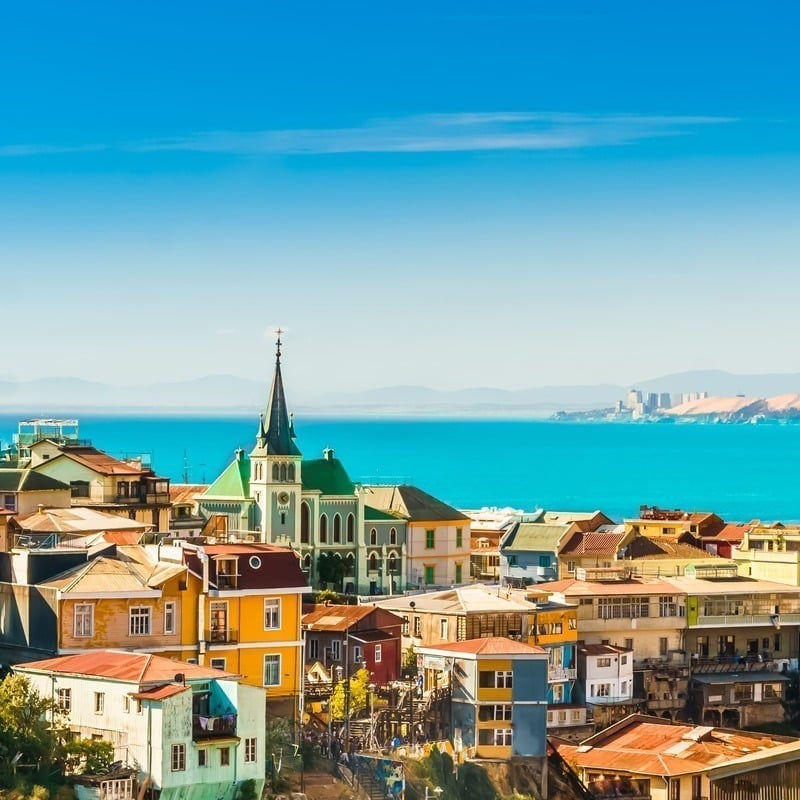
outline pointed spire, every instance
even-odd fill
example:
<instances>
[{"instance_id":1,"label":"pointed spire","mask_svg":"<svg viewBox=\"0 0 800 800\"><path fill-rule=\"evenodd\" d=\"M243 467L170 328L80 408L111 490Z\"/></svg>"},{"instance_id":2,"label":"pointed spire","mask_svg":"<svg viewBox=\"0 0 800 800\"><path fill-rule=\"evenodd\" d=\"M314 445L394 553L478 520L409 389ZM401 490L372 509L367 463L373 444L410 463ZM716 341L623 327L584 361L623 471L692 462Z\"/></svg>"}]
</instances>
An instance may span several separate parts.
<instances>
[{"instance_id":1,"label":"pointed spire","mask_svg":"<svg viewBox=\"0 0 800 800\"><path fill-rule=\"evenodd\" d=\"M282 330L278 328L277 333L275 366L273 380L265 413L261 419L259 431L258 444L272 455L301 455L294 442L294 434L293 425L287 410L281 371L281 340Z\"/></svg>"}]
</instances>

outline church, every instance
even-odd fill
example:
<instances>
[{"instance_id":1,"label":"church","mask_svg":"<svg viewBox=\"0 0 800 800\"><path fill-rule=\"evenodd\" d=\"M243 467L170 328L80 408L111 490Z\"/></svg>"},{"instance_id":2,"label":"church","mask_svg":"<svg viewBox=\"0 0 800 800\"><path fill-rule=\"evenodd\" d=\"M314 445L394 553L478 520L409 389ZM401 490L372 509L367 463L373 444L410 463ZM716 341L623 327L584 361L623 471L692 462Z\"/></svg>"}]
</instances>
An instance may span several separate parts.
<instances>
[{"instance_id":1,"label":"church","mask_svg":"<svg viewBox=\"0 0 800 800\"><path fill-rule=\"evenodd\" d=\"M332 449L325 449L321 458L305 459L296 443L293 417L288 410L281 371L281 340L279 332L272 385L264 412L260 416L252 452L237 450L233 461L198 499L198 510L205 518L214 521L217 538L224 541L253 541L290 548L295 552L312 588L331 588L346 594L376 595L400 593L408 588L439 588L469 580L469 519L453 508L412 486L364 486L354 483Z\"/></svg>"}]
</instances>

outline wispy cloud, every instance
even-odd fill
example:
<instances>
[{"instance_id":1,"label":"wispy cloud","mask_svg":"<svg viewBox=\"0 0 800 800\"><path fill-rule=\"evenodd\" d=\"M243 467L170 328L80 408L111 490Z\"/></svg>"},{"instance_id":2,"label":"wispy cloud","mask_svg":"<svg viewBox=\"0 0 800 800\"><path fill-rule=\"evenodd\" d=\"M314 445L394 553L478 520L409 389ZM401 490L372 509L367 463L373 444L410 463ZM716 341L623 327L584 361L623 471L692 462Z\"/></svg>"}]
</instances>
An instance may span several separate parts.
<instances>
[{"instance_id":1,"label":"wispy cloud","mask_svg":"<svg viewBox=\"0 0 800 800\"><path fill-rule=\"evenodd\" d=\"M0 145L0 157L24 157L29 156L54 155L76 153L95 152L108 149L108 145L81 145L77 146L63 145L33 144L8 144L4 145Z\"/></svg>"},{"instance_id":2,"label":"wispy cloud","mask_svg":"<svg viewBox=\"0 0 800 800\"><path fill-rule=\"evenodd\" d=\"M591 114L548 112L476 112L466 113L415 115L406 117L374 119L359 127L335 128L276 129L246 132L224 131L200 132L184 136L128 142L108 148L129 152L143 153L168 151L210 153L249 156L262 154L311 155L354 153L426 153L497 151L545 151L628 145L652 138L685 135L705 126L734 122L733 118L706 116L658 116L623 114ZM0 156L21 156L51 153L82 152L104 147L65 148L33 145L0 145Z\"/></svg>"}]
</instances>

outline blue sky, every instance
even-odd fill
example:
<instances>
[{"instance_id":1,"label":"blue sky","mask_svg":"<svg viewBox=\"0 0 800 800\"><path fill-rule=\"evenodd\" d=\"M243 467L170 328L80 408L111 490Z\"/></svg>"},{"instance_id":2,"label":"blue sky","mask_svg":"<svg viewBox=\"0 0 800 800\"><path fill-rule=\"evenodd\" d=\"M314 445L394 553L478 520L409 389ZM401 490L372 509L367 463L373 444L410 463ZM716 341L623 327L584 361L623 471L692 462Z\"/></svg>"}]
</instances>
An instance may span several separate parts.
<instances>
[{"instance_id":1,"label":"blue sky","mask_svg":"<svg viewBox=\"0 0 800 800\"><path fill-rule=\"evenodd\" d=\"M738 372L799 371L797 314L800 177L796 36L800 10L790 2L454 2L262 3L21 3L5 8L0 35L0 256L6 312L21 333L5 352L0 379L25 379L57 374L124 383L225 373L268 378L273 327L286 327L287 370L297 395L406 383L449 389L482 384L513 388L560 383L629 382L684 369L720 368Z\"/></svg>"}]
</instances>

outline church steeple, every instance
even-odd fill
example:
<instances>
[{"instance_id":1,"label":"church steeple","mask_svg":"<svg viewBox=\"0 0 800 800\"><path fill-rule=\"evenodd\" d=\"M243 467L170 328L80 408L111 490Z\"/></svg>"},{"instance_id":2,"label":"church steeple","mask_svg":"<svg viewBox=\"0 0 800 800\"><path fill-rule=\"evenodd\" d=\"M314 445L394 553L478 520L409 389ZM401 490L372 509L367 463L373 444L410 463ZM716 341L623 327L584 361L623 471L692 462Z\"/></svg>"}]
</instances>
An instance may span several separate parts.
<instances>
[{"instance_id":1,"label":"church steeple","mask_svg":"<svg viewBox=\"0 0 800 800\"><path fill-rule=\"evenodd\" d=\"M276 360L272 384L265 413L260 416L259 429L257 437L257 447L270 455L297 456L301 454L294 442L295 437L292 418L287 409L281 371L281 336L284 331L277 329Z\"/></svg>"}]
</instances>

